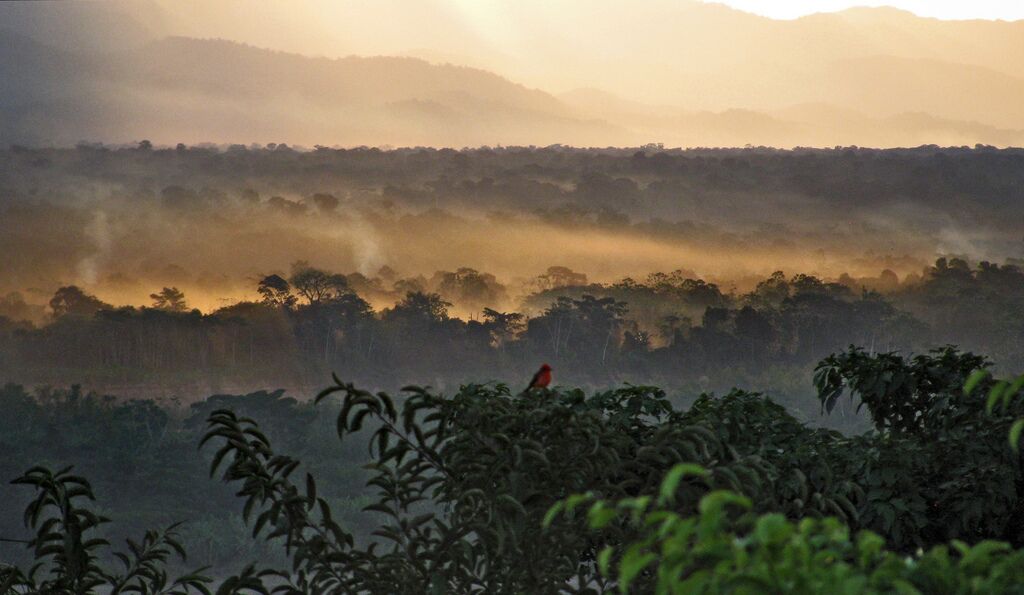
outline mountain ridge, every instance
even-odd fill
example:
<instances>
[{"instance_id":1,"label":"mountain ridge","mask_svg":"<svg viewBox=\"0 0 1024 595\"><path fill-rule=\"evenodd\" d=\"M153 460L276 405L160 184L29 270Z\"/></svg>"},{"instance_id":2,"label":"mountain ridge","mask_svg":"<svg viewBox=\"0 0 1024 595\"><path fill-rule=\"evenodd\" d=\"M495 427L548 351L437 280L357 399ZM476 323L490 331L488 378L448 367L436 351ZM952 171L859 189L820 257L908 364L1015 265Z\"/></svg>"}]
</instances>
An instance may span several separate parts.
<instances>
[{"instance_id":1,"label":"mountain ridge","mask_svg":"<svg viewBox=\"0 0 1024 595\"><path fill-rule=\"evenodd\" d=\"M19 32L0 34L0 71L6 84L0 90L0 142L73 144L79 141L130 142L145 138L164 144L206 142L230 143L287 142L294 144L443 146L524 145L631 146L655 142L681 146L771 145L776 146L913 146L941 139L944 144L1024 144L1024 68L1007 67L948 61L938 54L903 56L865 52L882 49L879 40L861 35L862 21L877 22L879 13L895 29L947 27L949 22L923 18L901 11L849 11L812 15L788 22L768 19L719 5L686 3L664 9L668 19L654 33L678 26L671 19L690 18L682 27L694 31L708 14L729 39L743 37L744 28L727 26L737 18L760 32L798 31L820 21L829 24L797 39L812 46L835 32L837 45L854 38L862 49L842 47L802 63L794 61L795 44L765 48L758 57L717 69L678 70L687 60L658 57L643 65L654 84L681 92L687 101L636 100L643 88L626 95L600 84L557 94L504 72L402 55L307 56L235 40L169 35L127 49L71 52ZM1024 21L981 25L987 31L1024 31ZM658 12L646 4L633 18L637 23ZM663 43L640 40L641 51ZM708 55L725 40L700 50ZM761 47L746 39L744 47Z\"/></svg>"}]
</instances>

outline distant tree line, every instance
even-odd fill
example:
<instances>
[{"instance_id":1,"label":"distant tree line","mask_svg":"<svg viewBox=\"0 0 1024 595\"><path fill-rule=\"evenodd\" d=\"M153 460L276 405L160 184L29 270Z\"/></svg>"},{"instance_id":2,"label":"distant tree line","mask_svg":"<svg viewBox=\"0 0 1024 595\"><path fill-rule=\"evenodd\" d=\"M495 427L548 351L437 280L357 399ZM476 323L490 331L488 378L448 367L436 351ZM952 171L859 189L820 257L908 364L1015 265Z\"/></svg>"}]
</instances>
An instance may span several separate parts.
<instances>
[{"instance_id":1,"label":"distant tree line","mask_svg":"<svg viewBox=\"0 0 1024 595\"><path fill-rule=\"evenodd\" d=\"M762 194L789 192L870 208L908 197L941 210L954 209L958 200L969 195L977 208L1012 211L1024 187L1024 150L987 147L923 147L883 150L857 147L776 149L766 147L670 149L652 147L583 149L561 146L539 147L486 147L460 150L420 147L385 150L373 147L296 149L282 143L223 147L204 145L160 149L144 146L122 148L83 144L74 149L34 149L16 146L0 152L1 178L11 190L21 189L20 177L37 171L113 181L156 179L190 180L208 188L237 188L242 177L259 187L287 187L312 198L311 206L329 212L346 201L325 189L341 184L380 188L384 199L433 205L437 201L485 200L489 203L538 207L576 200L598 212L608 209L633 212L632 206L665 206L683 193L755 191ZM173 204L202 203L217 197L178 183L163 186L162 200ZM285 196L274 201L287 209ZM248 198L259 197L250 187ZM637 182L653 179L652 185Z\"/></svg>"},{"instance_id":2,"label":"distant tree line","mask_svg":"<svg viewBox=\"0 0 1024 595\"><path fill-rule=\"evenodd\" d=\"M609 284L586 283L585 275L557 266L535 280L537 291L525 300L522 313L489 308L506 290L493 276L468 269L435 275L433 280L372 278L334 273L298 263L290 275L266 275L253 287L259 299L228 306L208 314L188 309L187 296L172 286L154 293L152 307L114 307L74 286L60 288L49 303L51 322L38 327L0 316L0 374L14 381L58 384L70 378L100 386L139 387L162 383L202 392L219 387L314 386L333 371L376 387L395 389L414 377L449 388L467 380L524 382L542 361L555 367L557 383L606 386L626 381L652 381L697 393L772 380L778 393L806 384L805 368L823 355L856 343L874 352L920 350L931 344L952 343L993 353L998 365L1024 367L1024 274L1017 266L984 263L973 269L965 261L940 259L917 281L888 288L886 295L865 286L885 284L887 278L827 282L813 276L773 274L747 294L732 294L680 271ZM453 302L475 313L463 319L452 315ZM374 309L366 298L392 300L393 306ZM809 415L815 407L790 399Z\"/></svg>"}]
</instances>

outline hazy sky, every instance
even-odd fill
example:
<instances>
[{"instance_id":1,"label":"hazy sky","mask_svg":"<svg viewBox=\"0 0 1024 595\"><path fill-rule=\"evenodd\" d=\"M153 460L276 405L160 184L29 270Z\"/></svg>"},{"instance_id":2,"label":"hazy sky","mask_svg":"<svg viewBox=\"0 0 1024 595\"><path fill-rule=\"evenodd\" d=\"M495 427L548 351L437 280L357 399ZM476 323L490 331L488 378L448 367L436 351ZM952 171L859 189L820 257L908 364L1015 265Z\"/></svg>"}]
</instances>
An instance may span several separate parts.
<instances>
[{"instance_id":1,"label":"hazy sky","mask_svg":"<svg viewBox=\"0 0 1024 595\"><path fill-rule=\"evenodd\" d=\"M158 142L279 142L354 145L608 144L662 142L672 146L767 144L777 146L855 144L866 146L967 145L1019 145L1024 137L1024 0L888 0L890 8L846 10L856 3L881 4L881 0L695 0L295 0L113 0L108 2L0 3L0 29L11 28L42 43L98 49L96 61L110 56L124 80L112 82L89 108L62 111L81 126L54 118L52 89L64 90L63 100L76 106L105 79L83 77L80 89L72 87L66 71L39 57L37 67L27 66L17 52L0 53L0 71L18 74L25 80L0 87L0 106L21 105L23 113L0 119L0 137L23 143L92 140L121 143L146 138ZM273 55L256 48L343 59L335 63ZM914 17L915 13L948 17L1022 17L1014 22ZM211 43L211 38L250 44L251 49ZM386 61L378 56L406 56L422 60ZM818 10L827 14L787 19Z\"/></svg>"},{"instance_id":2,"label":"hazy sky","mask_svg":"<svg viewBox=\"0 0 1024 595\"><path fill-rule=\"evenodd\" d=\"M886 1L872 0L717 0L720 2L742 10L774 18L789 19L817 12L832 12L858 6L888 6L907 10L919 15L944 19L996 19L1013 20L1024 19L1024 1L1020 0L890 0Z\"/></svg>"}]
</instances>

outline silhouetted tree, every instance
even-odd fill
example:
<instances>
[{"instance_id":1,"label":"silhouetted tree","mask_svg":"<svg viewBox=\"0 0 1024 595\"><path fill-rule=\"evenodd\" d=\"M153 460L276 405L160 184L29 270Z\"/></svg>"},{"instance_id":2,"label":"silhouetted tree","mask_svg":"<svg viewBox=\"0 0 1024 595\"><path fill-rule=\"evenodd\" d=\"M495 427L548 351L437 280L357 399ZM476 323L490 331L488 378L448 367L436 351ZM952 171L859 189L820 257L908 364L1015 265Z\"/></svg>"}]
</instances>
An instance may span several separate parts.
<instances>
[{"instance_id":1,"label":"silhouetted tree","mask_svg":"<svg viewBox=\"0 0 1024 595\"><path fill-rule=\"evenodd\" d=\"M293 273L289 280L292 286L299 295L306 299L308 304L314 304L341 296L350 292L347 281L344 275L334 274L315 268L307 266L302 266Z\"/></svg>"},{"instance_id":2,"label":"silhouetted tree","mask_svg":"<svg viewBox=\"0 0 1024 595\"><path fill-rule=\"evenodd\" d=\"M188 308L184 293L175 287L164 287L161 291L150 295L150 297L153 301L152 307L156 309L172 312L186 312Z\"/></svg>"},{"instance_id":3,"label":"silhouetted tree","mask_svg":"<svg viewBox=\"0 0 1024 595\"><path fill-rule=\"evenodd\" d=\"M439 272L435 274L432 285L436 286L439 293L453 302L474 310L478 310L487 307L496 306L505 301L507 297L504 286L499 283L494 275L478 272L474 268L458 268L455 272Z\"/></svg>"},{"instance_id":4,"label":"silhouetted tree","mask_svg":"<svg viewBox=\"0 0 1024 595\"><path fill-rule=\"evenodd\" d=\"M263 277L259 282L257 288L257 292L261 295L263 303L273 306L289 308L295 305L297 299L291 292L291 286L287 280L277 274L274 274Z\"/></svg>"},{"instance_id":5,"label":"silhouetted tree","mask_svg":"<svg viewBox=\"0 0 1024 595\"><path fill-rule=\"evenodd\" d=\"M336 210L340 202L338 198L331 194L327 193L315 193L312 197L313 202L320 213L330 213Z\"/></svg>"},{"instance_id":6,"label":"silhouetted tree","mask_svg":"<svg viewBox=\"0 0 1024 595\"><path fill-rule=\"evenodd\" d=\"M113 307L103 302L93 295L87 294L77 286L72 285L59 288L49 302L50 308L55 318L60 318L66 316L73 316L88 317L103 309L109 309Z\"/></svg>"},{"instance_id":7,"label":"silhouetted tree","mask_svg":"<svg viewBox=\"0 0 1024 595\"><path fill-rule=\"evenodd\" d=\"M490 308L484 308L483 313L483 326L489 332L492 344L495 346L502 346L511 341L525 328L524 320L525 316L522 314L513 312L509 313L503 312L499 312Z\"/></svg>"},{"instance_id":8,"label":"silhouetted tree","mask_svg":"<svg viewBox=\"0 0 1024 595\"><path fill-rule=\"evenodd\" d=\"M537 277L537 285L540 290L553 289L572 286L584 286L588 284L587 276L582 273L578 273L567 267L561 266L553 266L548 268L545 273Z\"/></svg>"},{"instance_id":9,"label":"silhouetted tree","mask_svg":"<svg viewBox=\"0 0 1024 595\"><path fill-rule=\"evenodd\" d=\"M448 309L452 304L446 301L438 294L419 292L409 292L402 300L383 315L386 320L417 320L429 322L442 322L448 320L449 316Z\"/></svg>"}]
</instances>

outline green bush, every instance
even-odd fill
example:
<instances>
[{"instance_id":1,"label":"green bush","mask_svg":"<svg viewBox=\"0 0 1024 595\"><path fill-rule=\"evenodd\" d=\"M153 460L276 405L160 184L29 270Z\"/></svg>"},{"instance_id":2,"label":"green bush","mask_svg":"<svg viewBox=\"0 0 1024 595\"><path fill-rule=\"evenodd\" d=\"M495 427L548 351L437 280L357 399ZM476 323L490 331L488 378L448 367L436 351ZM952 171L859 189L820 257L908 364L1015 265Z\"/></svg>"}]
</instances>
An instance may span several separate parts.
<instances>
[{"instance_id":1,"label":"green bush","mask_svg":"<svg viewBox=\"0 0 1024 595\"><path fill-rule=\"evenodd\" d=\"M754 514L751 499L730 491L714 490L701 498L696 515L682 515L674 509L679 480L687 476L706 477L707 471L691 465L678 465L669 471L657 495L611 501L595 499L592 495L573 496L553 506L548 521L563 515L570 518L583 512L594 532L622 519L638 529L639 537L620 546L608 545L597 555L597 567L608 583L623 593L816 593L853 594L868 593L1020 593L1024 588L1024 550L1014 550L1006 542L982 541L972 546L957 540L908 557L885 549L885 539L867 530L851 535L850 529L836 518L790 520L778 513Z\"/></svg>"}]
</instances>

